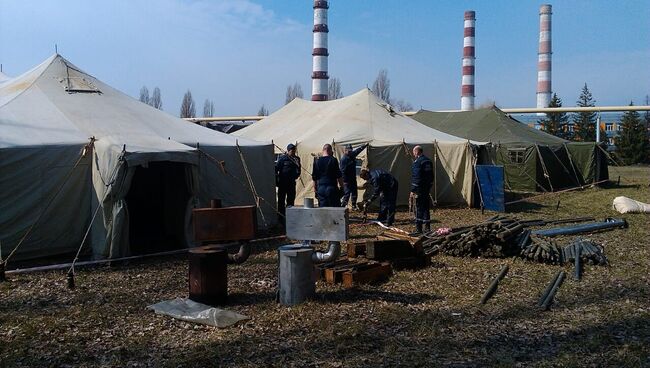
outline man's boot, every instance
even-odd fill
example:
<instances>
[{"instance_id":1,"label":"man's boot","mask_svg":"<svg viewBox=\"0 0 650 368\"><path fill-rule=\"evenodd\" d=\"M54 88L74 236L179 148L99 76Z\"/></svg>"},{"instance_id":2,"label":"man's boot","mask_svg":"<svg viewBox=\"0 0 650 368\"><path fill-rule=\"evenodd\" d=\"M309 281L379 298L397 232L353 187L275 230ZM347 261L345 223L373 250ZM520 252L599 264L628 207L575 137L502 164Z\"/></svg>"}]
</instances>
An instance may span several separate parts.
<instances>
[{"instance_id":1,"label":"man's boot","mask_svg":"<svg viewBox=\"0 0 650 368\"><path fill-rule=\"evenodd\" d=\"M424 233L429 233L431 231L431 227L430 222L429 224L428 222L424 224Z\"/></svg>"},{"instance_id":2,"label":"man's boot","mask_svg":"<svg viewBox=\"0 0 650 368\"><path fill-rule=\"evenodd\" d=\"M410 234L412 236L417 236L422 234L422 223L418 222L416 224L416 228L415 232Z\"/></svg>"}]
</instances>

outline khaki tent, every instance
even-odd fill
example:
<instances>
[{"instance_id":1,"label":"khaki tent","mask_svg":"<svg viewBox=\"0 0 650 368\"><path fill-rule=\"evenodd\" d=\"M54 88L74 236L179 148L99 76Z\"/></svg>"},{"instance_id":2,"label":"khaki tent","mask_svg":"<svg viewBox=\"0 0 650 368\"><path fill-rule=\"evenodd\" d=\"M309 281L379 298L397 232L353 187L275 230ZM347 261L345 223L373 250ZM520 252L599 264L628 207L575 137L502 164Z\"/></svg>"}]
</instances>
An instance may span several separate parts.
<instances>
[{"instance_id":1,"label":"khaki tent","mask_svg":"<svg viewBox=\"0 0 650 368\"><path fill-rule=\"evenodd\" d=\"M398 204L404 205L408 203L412 159L409 153L416 144L422 145L427 155L434 160L436 184L432 191L432 195L438 203L455 205L472 203L472 184L475 146L466 140L427 127L395 111L365 88L353 95L333 101L315 102L296 99L268 117L233 134L234 135L262 141L274 141L278 154L290 143L296 143L304 169L297 187L297 201L313 196L311 174L314 158L319 155L324 144L332 143L339 158L346 144L358 145L369 143L370 147L359 156L359 167L382 168L392 172L399 182Z\"/></svg>"},{"instance_id":2,"label":"khaki tent","mask_svg":"<svg viewBox=\"0 0 650 368\"><path fill-rule=\"evenodd\" d=\"M54 55L32 70L0 85L0 235L4 256L14 249L26 232L33 226L29 236L14 255L22 259L74 252L78 248L95 212L97 216L85 246L96 259L185 247L191 244L189 220L192 206L207 206L210 198L222 198L224 206L260 203L259 225L275 223L274 208L273 147L269 144L229 136L184 121L140 102L116 90L77 68L59 55Z\"/></svg>"},{"instance_id":3,"label":"khaki tent","mask_svg":"<svg viewBox=\"0 0 650 368\"><path fill-rule=\"evenodd\" d=\"M4 73L0 71L0 84L1 84L11 79L11 77L10 77Z\"/></svg>"},{"instance_id":4,"label":"khaki tent","mask_svg":"<svg viewBox=\"0 0 650 368\"><path fill-rule=\"evenodd\" d=\"M569 187L579 186L607 179L608 175L606 154L596 143L584 142L586 143L571 142L527 126L512 118L496 107L463 112L434 112L422 110L413 116L414 119L429 127L451 134L473 140L492 142L491 146L483 146L479 152L479 163L504 165L506 188L518 191L551 191Z\"/></svg>"}]
</instances>

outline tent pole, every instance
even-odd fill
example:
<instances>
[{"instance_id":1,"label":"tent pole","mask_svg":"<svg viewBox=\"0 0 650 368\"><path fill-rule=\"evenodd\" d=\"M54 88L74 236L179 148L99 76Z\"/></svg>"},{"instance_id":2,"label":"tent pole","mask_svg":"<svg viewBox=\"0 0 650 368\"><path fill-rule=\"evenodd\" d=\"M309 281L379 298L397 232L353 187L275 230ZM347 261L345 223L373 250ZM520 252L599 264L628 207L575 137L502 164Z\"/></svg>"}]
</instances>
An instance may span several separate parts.
<instances>
[{"instance_id":1,"label":"tent pole","mask_svg":"<svg viewBox=\"0 0 650 368\"><path fill-rule=\"evenodd\" d=\"M535 144L535 147L542 166L544 172L544 176L546 177L550 187L552 193L554 190L550 179L550 175L549 175L542 155L537 144Z\"/></svg>"}]
</instances>

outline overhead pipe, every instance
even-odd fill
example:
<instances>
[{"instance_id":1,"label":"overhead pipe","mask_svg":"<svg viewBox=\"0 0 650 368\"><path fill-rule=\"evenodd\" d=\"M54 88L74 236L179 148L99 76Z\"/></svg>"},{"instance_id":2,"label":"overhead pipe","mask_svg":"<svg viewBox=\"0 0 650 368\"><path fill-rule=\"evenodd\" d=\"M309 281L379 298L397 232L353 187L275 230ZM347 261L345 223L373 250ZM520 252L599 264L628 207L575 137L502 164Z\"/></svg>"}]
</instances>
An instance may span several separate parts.
<instances>
[{"instance_id":1,"label":"overhead pipe","mask_svg":"<svg viewBox=\"0 0 650 368\"><path fill-rule=\"evenodd\" d=\"M646 105L632 106L627 105L623 106L608 106L578 107L530 108L503 108L499 110L509 114L539 113L580 112L616 112L639 111L650 111L650 105ZM216 122L239 121L260 121L268 116L226 116L224 117L211 117L189 118L184 118L182 119L193 123L200 122ZM416 115L417 111L408 111L400 113L406 116ZM450 109L452 110L435 110L435 112L460 112L463 110Z\"/></svg>"}]
</instances>

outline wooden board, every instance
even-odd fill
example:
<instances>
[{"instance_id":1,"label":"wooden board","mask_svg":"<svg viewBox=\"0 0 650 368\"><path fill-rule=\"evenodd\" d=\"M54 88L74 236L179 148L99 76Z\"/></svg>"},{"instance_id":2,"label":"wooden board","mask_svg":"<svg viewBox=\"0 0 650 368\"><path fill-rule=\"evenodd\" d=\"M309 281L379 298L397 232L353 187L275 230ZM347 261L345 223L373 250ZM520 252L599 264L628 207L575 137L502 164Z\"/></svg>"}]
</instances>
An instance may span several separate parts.
<instances>
[{"instance_id":1,"label":"wooden board","mask_svg":"<svg viewBox=\"0 0 650 368\"><path fill-rule=\"evenodd\" d=\"M412 257L416 255L416 251L407 240L402 240L393 239L389 240L371 240L366 242L366 257L369 259L373 259L379 261L395 259L397 258Z\"/></svg>"},{"instance_id":2,"label":"wooden board","mask_svg":"<svg viewBox=\"0 0 650 368\"><path fill-rule=\"evenodd\" d=\"M360 242L348 243L347 246L347 254L349 258L355 258L366 254L366 242L364 241L365 242Z\"/></svg>"},{"instance_id":3,"label":"wooden board","mask_svg":"<svg viewBox=\"0 0 650 368\"><path fill-rule=\"evenodd\" d=\"M348 288L352 287L356 284L360 284L374 282L389 277L392 272L392 266L387 261L382 263L376 264L365 269L344 272L342 276L343 286Z\"/></svg>"},{"instance_id":4,"label":"wooden board","mask_svg":"<svg viewBox=\"0 0 650 368\"><path fill-rule=\"evenodd\" d=\"M211 208L200 208L192 210L193 220L194 240L198 242L217 241L248 240L256 238L257 225L256 206L237 206L235 207Z\"/></svg>"},{"instance_id":5,"label":"wooden board","mask_svg":"<svg viewBox=\"0 0 650 368\"><path fill-rule=\"evenodd\" d=\"M346 241L348 238L348 214L345 208L337 207L307 208L301 207L290 207L286 209L286 234L288 238L298 240L335 241Z\"/></svg>"}]
</instances>

